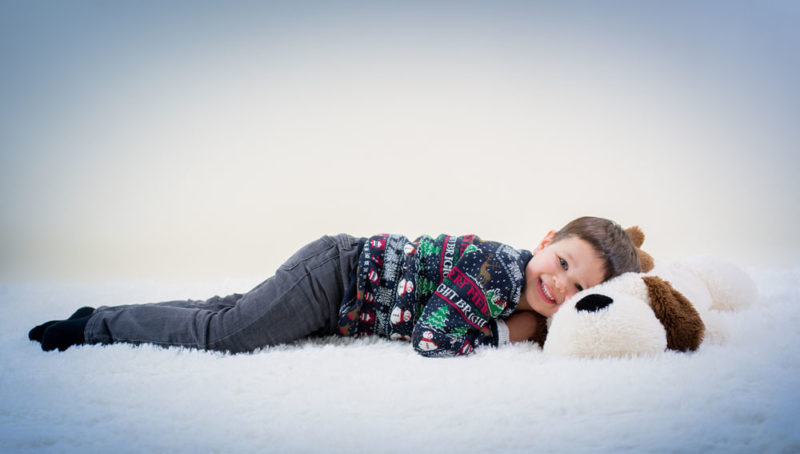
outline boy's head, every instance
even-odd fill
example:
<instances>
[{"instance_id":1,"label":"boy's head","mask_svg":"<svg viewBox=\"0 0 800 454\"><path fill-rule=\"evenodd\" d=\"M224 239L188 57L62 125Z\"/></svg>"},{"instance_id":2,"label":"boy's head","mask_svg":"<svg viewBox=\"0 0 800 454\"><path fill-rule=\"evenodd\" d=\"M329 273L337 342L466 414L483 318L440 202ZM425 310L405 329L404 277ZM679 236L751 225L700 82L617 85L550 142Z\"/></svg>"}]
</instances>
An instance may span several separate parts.
<instances>
[{"instance_id":1,"label":"boy's head","mask_svg":"<svg viewBox=\"0 0 800 454\"><path fill-rule=\"evenodd\" d=\"M623 228L614 222L606 219L594 217L581 217L570 222L557 232L552 231L547 234L534 251L534 257L529 261L525 271L525 288L521 297L520 308L529 307L547 317L553 315L564 301L579 291L598 284L626 272L641 272L641 267L635 246Z\"/></svg>"},{"instance_id":2,"label":"boy's head","mask_svg":"<svg viewBox=\"0 0 800 454\"><path fill-rule=\"evenodd\" d=\"M607 219L595 217L580 217L568 223L552 236L552 244L569 237L574 236L590 244L604 264L605 272L603 282L626 272L641 272L641 266L636 248L627 233L619 224Z\"/></svg>"}]
</instances>

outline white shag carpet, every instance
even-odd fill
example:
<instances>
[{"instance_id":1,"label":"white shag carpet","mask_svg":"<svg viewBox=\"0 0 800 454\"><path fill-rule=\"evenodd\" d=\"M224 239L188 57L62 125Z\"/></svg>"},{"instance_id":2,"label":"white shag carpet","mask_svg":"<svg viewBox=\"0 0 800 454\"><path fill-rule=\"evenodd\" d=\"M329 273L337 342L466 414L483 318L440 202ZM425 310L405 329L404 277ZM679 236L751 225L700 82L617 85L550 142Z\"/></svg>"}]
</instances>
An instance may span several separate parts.
<instances>
[{"instance_id":1,"label":"white shag carpet","mask_svg":"<svg viewBox=\"0 0 800 454\"><path fill-rule=\"evenodd\" d=\"M358 341L307 341L245 355L226 355L191 350L122 345L78 347L62 353L41 351L38 344L27 340L28 328L52 318L65 318L79 306L144 302L183 298L199 298L248 290L256 283L229 281L216 285L169 286L148 283L90 286L49 285L0 287L0 452L583 452L587 451L800 452L800 270L749 270L759 286L759 301L750 309L728 315L732 332L725 345L703 345L696 354L666 353L652 357L589 360L548 356L531 343L500 349L483 349L467 359L427 359L416 356L408 343L373 339Z\"/></svg>"}]
</instances>

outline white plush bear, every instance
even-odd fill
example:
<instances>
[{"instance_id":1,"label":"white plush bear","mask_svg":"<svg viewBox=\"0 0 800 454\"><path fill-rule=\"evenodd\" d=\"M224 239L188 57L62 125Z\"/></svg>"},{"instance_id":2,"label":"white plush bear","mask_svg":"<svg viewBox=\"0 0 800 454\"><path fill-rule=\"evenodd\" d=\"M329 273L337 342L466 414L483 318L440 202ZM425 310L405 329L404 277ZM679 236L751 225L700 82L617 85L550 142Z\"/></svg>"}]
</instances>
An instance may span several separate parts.
<instances>
[{"instance_id":1,"label":"white plush bear","mask_svg":"<svg viewBox=\"0 0 800 454\"><path fill-rule=\"evenodd\" d=\"M718 319L719 310L735 310L749 306L757 297L756 285L745 272L731 263L709 256L697 256L666 265L659 264L647 273L627 273L594 287L578 293L568 300L548 322L548 333L543 347L544 353L586 357L621 356L660 353L666 350L693 351L705 340L720 342L724 337L724 331ZM632 236L637 247L641 246L643 234L636 228L637 237ZM647 256L646 270L652 267L652 260Z\"/></svg>"}]
</instances>

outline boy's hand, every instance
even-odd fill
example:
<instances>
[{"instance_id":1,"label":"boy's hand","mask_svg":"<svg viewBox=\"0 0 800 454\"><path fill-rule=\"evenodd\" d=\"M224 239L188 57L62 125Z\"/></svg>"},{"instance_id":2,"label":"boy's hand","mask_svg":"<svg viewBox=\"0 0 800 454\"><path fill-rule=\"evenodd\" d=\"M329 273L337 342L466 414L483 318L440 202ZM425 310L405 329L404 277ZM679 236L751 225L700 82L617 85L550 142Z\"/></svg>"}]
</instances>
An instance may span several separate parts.
<instances>
[{"instance_id":1,"label":"boy's hand","mask_svg":"<svg viewBox=\"0 0 800 454\"><path fill-rule=\"evenodd\" d=\"M511 343L529 340L533 337L537 330L538 322L537 318L531 311L517 311L504 321L509 330L509 339Z\"/></svg>"}]
</instances>

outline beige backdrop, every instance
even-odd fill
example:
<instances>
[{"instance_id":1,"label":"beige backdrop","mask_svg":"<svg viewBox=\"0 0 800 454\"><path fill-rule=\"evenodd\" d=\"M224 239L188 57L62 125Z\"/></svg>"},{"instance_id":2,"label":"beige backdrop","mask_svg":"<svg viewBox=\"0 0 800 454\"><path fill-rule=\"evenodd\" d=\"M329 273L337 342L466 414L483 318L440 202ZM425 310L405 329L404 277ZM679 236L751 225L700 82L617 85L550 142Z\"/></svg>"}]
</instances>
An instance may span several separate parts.
<instances>
[{"instance_id":1,"label":"beige backdrop","mask_svg":"<svg viewBox=\"0 0 800 454\"><path fill-rule=\"evenodd\" d=\"M530 249L549 230L585 213L613 218L624 225L640 224L648 236L646 247L656 258L671 259L698 252L716 253L745 265L764 267L798 265L798 120L800 116L798 6L779 3L671 3L655 7L624 3L584 4L456 3L273 4L202 7L193 2L161 6L157 3L0 5L3 73L0 131L2 135L0 281L94 281L136 278L167 280L266 276L299 246L326 233L474 234Z\"/></svg>"}]
</instances>

